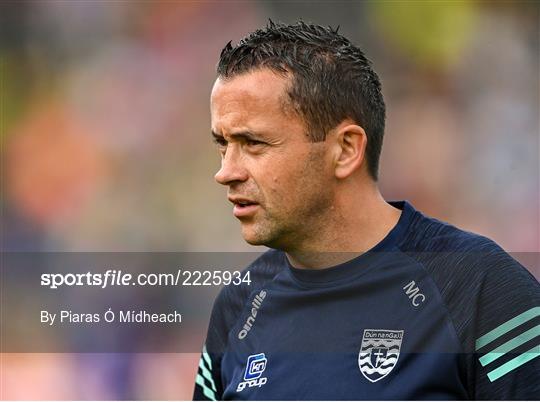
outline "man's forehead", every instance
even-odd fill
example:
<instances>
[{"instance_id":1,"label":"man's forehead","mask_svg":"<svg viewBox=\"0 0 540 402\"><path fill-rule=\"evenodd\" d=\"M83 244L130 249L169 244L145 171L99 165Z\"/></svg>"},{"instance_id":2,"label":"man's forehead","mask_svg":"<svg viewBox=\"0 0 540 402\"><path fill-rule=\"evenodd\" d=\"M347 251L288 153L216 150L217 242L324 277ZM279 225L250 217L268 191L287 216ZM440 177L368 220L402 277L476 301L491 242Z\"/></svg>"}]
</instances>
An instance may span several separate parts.
<instances>
[{"instance_id":1,"label":"man's forehead","mask_svg":"<svg viewBox=\"0 0 540 402\"><path fill-rule=\"evenodd\" d=\"M289 78L278 74L268 69L260 69L225 78L223 77L218 77L215 82L212 90L211 99L212 103L220 103L237 102L242 104L247 103L272 103L277 104L281 103L289 84Z\"/></svg>"},{"instance_id":2,"label":"man's forehead","mask_svg":"<svg viewBox=\"0 0 540 402\"><path fill-rule=\"evenodd\" d=\"M305 125L303 119L299 117L291 106L288 94L290 77L279 74L268 69L261 69L227 78L218 78L214 85L211 98L211 124L213 132L222 135L230 134L231 132L244 131L255 133L265 133L272 136L287 132L296 131L303 134L305 130Z\"/></svg>"}]
</instances>

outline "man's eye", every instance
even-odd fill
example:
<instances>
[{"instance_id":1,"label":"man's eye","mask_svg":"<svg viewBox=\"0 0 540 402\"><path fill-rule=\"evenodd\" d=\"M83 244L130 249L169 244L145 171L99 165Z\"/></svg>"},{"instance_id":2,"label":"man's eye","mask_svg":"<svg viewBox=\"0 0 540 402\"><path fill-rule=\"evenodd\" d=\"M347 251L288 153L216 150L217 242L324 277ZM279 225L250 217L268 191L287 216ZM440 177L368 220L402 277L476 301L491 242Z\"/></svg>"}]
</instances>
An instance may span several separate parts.
<instances>
[{"instance_id":1,"label":"man's eye","mask_svg":"<svg viewBox=\"0 0 540 402\"><path fill-rule=\"evenodd\" d=\"M261 145L265 144L263 142L251 139L248 139L245 141L246 145L251 146Z\"/></svg>"}]
</instances>

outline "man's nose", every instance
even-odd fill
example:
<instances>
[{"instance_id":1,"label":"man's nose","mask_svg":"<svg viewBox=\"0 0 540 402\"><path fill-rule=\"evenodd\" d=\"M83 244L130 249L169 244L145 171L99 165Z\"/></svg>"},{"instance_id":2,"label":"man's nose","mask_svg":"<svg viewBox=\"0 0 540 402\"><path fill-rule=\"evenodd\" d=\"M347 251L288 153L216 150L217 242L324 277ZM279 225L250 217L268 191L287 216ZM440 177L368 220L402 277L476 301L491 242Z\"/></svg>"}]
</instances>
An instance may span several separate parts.
<instances>
[{"instance_id":1,"label":"man's nose","mask_svg":"<svg viewBox=\"0 0 540 402\"><path fill-rule=\"evenodd\" d=\"M221 167L214 177L219 184L225 185L229 185L235 182L241 182L246 181L248 177L247 172L242 162L242 156L236 147L228 146L221 160Z\"/></svg>"}]
</instances>

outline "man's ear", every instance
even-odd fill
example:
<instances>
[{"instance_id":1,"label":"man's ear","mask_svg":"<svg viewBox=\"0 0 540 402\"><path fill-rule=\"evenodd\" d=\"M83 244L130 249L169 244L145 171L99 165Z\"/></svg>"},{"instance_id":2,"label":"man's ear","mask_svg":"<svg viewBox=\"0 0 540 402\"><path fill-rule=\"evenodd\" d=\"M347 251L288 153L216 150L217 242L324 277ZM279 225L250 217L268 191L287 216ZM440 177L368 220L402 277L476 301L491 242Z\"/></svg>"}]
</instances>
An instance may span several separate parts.
<instances>
[{"instance_id":1,"label":"man's ear","mask_svg":"<svg viewBox=\"0 0 540 402\"><path fill-rule=\"evenodd\" d=\"M336 138L335 149L335 176L339 179L344 179L348 177L356 171L360 169L364 161L367 142L367 137L364 129L360 126L349 121L344 121L334 129Z\"/></svg>"}]
</instances>

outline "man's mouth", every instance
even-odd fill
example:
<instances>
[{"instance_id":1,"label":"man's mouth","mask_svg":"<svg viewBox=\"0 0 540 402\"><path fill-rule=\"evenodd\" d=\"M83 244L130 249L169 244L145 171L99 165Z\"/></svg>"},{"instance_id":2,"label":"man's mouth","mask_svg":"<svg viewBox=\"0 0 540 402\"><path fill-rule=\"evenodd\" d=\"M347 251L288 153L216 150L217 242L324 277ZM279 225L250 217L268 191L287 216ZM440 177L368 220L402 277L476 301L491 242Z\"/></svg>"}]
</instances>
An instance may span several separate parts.
<instances>
[{"instance_id":1,"label":"man's mouth","mask_svg":"<svg viewBox=\"0 0 540 402\"><path fill-rule=\"evenodd\" d=\"M229 199L234 205L233 212L234 216L238 218L242 217L246 217L254 214L256 210L259 205L257 202L247 199L231 197Z\"/></svg>"}]
</instances>

